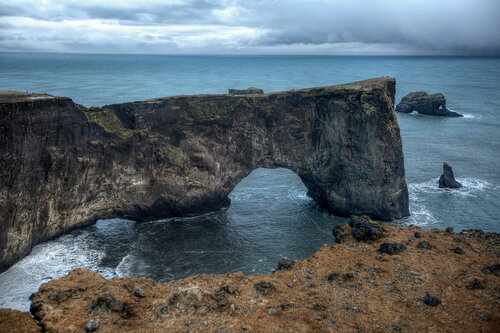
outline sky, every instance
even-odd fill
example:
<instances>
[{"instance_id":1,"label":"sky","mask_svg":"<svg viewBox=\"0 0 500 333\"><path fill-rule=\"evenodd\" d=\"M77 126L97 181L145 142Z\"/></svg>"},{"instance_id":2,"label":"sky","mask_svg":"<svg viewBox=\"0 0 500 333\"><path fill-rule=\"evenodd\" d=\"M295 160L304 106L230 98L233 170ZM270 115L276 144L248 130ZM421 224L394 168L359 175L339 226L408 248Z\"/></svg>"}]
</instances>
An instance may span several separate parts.
<instances>
[{"instance_id":1,"label":"sky","mask_svg":"<svg viewBox=\"0 0 500 333\"><path fill-rule=\"evenodd\" d=\"M0 0L0 52L43 52L165 54L299 54L338 55L500 55L500 0L261 0L144 0L140 1L72 0Z\"/></svg>"}]
</instances>

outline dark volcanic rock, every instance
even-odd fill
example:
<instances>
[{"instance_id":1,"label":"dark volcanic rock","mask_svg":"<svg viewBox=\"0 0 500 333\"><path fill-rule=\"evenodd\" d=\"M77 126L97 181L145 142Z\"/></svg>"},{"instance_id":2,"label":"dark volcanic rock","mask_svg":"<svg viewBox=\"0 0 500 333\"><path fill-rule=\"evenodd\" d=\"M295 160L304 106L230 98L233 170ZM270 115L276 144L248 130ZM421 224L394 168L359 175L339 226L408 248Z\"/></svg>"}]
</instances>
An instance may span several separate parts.
<instances>
[{"instance_id":1,"label":"dark volcanic rock","mask_svg":"<svg viewBox=\"0 0 500 333\"><path fill-rule=\"evenodd\" d=\"M0 272L27 254L34 245L78 227L94 223L97 219L118 217L143 221L175 216L188 216L217 210L230 204L228 195L240 181L256 168L287 168L297 173L308 189L308 193L319 205L340 216L364 215L383 220L390 220L409 215L408 198L400 133L393 107L396 81L392 78L379 78L350 84L274 93L245 95L209 95L179 96L93 108L77 105L67 98L56 97L34 100L18 95L0 96L0 249Z\"/></svg>"},{"instance_id":2,"label":"dark volcanic rock","mask_svg":"<svg viewBox=\"0 0 500 333\"><path fill-rule=\"evenodd\" d=\"M407 248L404 244L394 243L384 243L382 244L381 244L379 249L378 250L379 252L384 253L390 254L390 255L398 253L407 249Z\"/></svg>"},{"instance_id":3,"label":"dark volcanic rock","mask_svg":"<svg viewBox=\"0 0 500 333\"><path fill-rule=\"evenodd\" d=\"M439 188L458 188L462 187L461 183L455 180L453 172L451 167L447 163L443 163L443 173L440 177L438 182L439 186Z\"/></svg>"},{"instance_id":4,"label":"dark volcanic rock","mask_svg":"<svg viewBox=\"0 0 500 333\"><path fill-rule=\"evenodd\" d=\"M280 260L276 268L277 271L282 270L287 270L293 268L296 263L296 261L294 260L284 259L280 259Z\"/></svg>"},{"instance_id":5,"label":"dark volcanic rock","mask_svg":"<svg viewBox=\"0 0 500 333\"><path fill-rule=\"evenodd\" d=\"M440 304L441 302L442 301L438 298L434 296L427 294L424 299L424 303L430 306L436 306Z\"/></svg>"},{"instance_id":6,"label":"dark volcanic rock","mask_svg":"<svg viewBox=\"0 0 500 333\"><path fill-rule=\"evenodd\" d=\"M428 243L430 242L424 241L422 241L417 244L417 246L418 248L423 249L430 249L431 247L432 246Z\"/></svg>"},{"instance_id":7,"label":"dark volcanic rock","mask_svg":"<svg viewBox=\"0 0 500 333\"><path fill-rule=\"evenodd\" d=\"M353 217L349 223L352 229L352 233L353 237L357 240L363 241L376 240L383 237L384 233L382 229L379 225L372 223L369 218L363 217Z\"/></svg>"},{"instance_id":8,"label":"dark volcanic rock","mask_svg":"<svg viewBox=\"0 0 500 333\"><path fill-rule=\"evenodd\" d=\"M443 94L440 93L429 95L425 92L412 92L402 98L401 102L397 105L396 110L397 112L406 113L410 113L416 111L422 114L431 115L454 117L464 117L460 114L452 111L449 111L446 107L446 99Z\"/></svg>"},{"instance_id":9,"label":"dark volcanic rock","mask_svg":"<svg viewBox=\"0 0 500 333\"><path fill-rule=\"evenodd\" d=\"M228 93L231 95L241 95L258 94L262 94L265 92L261 89L253 87L242 90L236 89L228 89Z\"/></svg>"}]
</instances>

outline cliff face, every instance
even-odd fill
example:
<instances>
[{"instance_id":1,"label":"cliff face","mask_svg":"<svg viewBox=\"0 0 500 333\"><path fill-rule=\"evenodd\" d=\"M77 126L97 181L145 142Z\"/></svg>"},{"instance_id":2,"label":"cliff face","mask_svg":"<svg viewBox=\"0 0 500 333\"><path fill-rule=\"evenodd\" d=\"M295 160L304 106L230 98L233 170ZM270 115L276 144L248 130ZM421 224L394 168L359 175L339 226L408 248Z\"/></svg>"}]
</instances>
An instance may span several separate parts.
<instances>
[{"instance_id":1,"label":"cliff face","mask_svg":"<svg viewBox=\"0 0 500 333\"><path fill-rule=\"evenodd\" d=\"M351 84L274 93L249 95L208 95L180 96L87 109L61 97L39 99L0 97L0 210L0 271L28 253L33 245L77 227L92 223L99 218L123 217L138 220L151 220L171 216L185 216L217 210L229 204L228 193L256 167L286 167L298 174L308 189L310 197L337 215L365 214L377 219L392 220L409 214L402 148L397 120L393 111L395 79L381 78Z\"/></svg>"}]
</instances>

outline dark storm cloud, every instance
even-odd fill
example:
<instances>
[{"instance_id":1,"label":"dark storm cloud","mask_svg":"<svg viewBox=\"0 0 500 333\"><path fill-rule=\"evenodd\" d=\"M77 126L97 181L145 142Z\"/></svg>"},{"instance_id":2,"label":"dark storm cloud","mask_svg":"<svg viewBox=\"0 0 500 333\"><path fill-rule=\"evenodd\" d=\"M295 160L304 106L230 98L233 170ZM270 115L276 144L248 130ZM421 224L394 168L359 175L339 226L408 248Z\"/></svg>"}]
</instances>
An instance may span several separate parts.
<instances>
[{"instance_id":1,"label":"dark storm cloud","mask_svg":"<svg viewBox=\"0 0 500 333\"><path fill-rule=\"evenodd\" d=\"M31 40L33 50L76 52L106 51L111 52L135 52L139 49L154 53L184 52L203 53L303 53L336 54L352 53L361 54L500 54L500 21L497 17L500 12L500 0L342 0L255 0L249 1L225 0L115 1L79 1L33 0L5 1L0 0L0 15L5 26L0 33L0 50L29 49ZM43 44L38 43L42 35L47 42ZM17 35L17 39L5 38Z\"/></svg>"}]
</instances>

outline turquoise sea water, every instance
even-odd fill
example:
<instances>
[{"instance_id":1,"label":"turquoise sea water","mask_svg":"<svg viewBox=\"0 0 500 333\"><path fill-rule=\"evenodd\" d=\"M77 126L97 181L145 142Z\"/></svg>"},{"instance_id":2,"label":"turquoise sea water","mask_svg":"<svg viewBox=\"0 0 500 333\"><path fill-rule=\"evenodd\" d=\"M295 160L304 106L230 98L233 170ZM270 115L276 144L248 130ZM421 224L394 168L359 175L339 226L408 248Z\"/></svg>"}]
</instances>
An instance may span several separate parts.
<instances>
[{"instance_id":1,"label":"turquoise sea water","mask_svg":"<svg viewBox=\"0 0 500 333\"><path fill-rule=\"evenodd\" d=\"M29 91L71 97L75 102L88 106L95 106L182 94L213 93L226 93L228 88L260 87L267 92L344 83L382 76L394 76L397 81L396 103L408 92L422 90L430 93L441 92L445 94L449 108L463 114L465 118L444 118L409 114L398 114L401 131L410 196L411 217L391 223L404 225L413 224L426 228L444 228L451 225L456 230L475 228L500 232L500 121L500 58L438 57L338 57L316 56L159 56L28 54L0 54L0 89ZM144 223L121 220L99 221L96 225L75 231L52 241L36 246L31 254L0 276L0 307L13 307L26 310L29 303L27 297L45 280L63 275L72 268L81 267L91 268L109 277L126 275L151 277L163 281L200 273L221 273L241 270L246 273L269 272L281 257L304 259L325 243L332 242L331 229L344 220L320 210L306 194L306 189L295 174L285 169L258 169L242 181L231 194L232 206L227 210L191 219L173 219ZM436 188L444 160L452 166L457 178L465 186L458 190L443 190Z\"/></svg>"}]
</instances>

